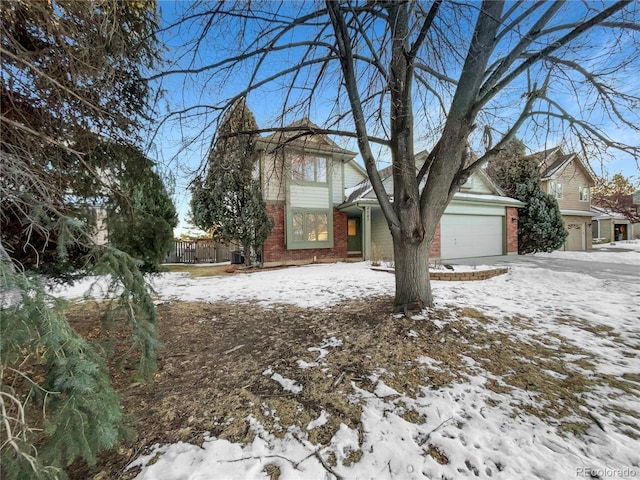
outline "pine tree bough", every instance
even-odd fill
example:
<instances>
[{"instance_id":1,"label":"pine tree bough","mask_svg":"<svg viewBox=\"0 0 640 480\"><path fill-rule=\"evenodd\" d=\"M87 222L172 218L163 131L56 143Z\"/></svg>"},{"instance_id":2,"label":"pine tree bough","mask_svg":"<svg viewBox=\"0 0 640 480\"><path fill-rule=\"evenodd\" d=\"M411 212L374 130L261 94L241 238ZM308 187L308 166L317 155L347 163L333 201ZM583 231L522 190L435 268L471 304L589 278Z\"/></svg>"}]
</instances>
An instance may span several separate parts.
<instances>
[{"instance_id":1,"label":"pine tree bough","mask_svg":"<svg viewBox=\"0 0 640 480\"><path fill-rule=\"evenodd\" d=\"M0 445L3 479L65 479L65 468L78 459L94 463L99 452L117 445L127 433L126 418L111 383L102 349L81 337L67 322L65 302L47 293L43 283L103 274L111 282L108 288L110 295L103 331L115 318L125 318L132 334L132 353L138 353L138 373L147 379L155 368L156 314L150 290L140 270L145 264L151 271L161 259L168 226L170 237L176 216L159 174L139 149L141 125L150 118L149 86L141 72L154 67L159 57L155 2L37 1L16 0L0 3L0 55L2 60L0 162L3 177L0 186L0 388L3 441ZM112 223L127 215L128 228L145 229L154 236L154 251L137 252L133 241L114 238L114 243L133 254L97 243L95 207L111 207ZM143 200L145 196L154 203L153 209Z\"/></svg>"}]
</instances>

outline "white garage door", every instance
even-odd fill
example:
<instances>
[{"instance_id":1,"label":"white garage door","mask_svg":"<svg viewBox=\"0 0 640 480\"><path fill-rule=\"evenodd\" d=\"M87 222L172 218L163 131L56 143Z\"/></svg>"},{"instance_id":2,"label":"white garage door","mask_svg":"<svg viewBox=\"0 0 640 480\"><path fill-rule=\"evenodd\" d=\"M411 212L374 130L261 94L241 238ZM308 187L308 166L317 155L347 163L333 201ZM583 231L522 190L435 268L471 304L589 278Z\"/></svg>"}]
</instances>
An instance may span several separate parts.
<instances>
[{"instance_id":1,"label":"white garage door","mask_svg":"<svg viewBox=\"0 0 640 480\"><path fill-rule=\"evenodd\" d=\"M441 223L441 258L446 259L503 255L503 241L504 217L498 216L464 215L443 215Z\"/></svg>"}]
</instances>

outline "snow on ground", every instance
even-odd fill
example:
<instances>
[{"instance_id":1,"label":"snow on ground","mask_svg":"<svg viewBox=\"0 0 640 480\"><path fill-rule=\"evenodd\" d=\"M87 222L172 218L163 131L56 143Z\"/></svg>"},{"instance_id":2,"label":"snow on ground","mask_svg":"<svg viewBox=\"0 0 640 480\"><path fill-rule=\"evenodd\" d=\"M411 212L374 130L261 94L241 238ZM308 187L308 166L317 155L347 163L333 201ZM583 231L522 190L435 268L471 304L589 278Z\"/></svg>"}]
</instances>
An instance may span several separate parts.
<instances>
[{"instance_id":1,"label":"snow on ground","mask_svg":"<svg viewBox=\"0 0 640 480\"><path fill-rule=\"evenodd\" d=\"M533 256L544 258L553 258L597 262L632 264L640 264L640 240L627 240L597 245L593 245L594 251L576 251L572 252L556 251L549 253L537 253ZM623 252L620 249L631 250ZM612 256L612 251L617 254Z\"/></svg>"},{"instance_id":2,"label":"snow on ground","mask_svg":"<svg viewBox=\"0 0 640 480\"><path fill-rule=\"evenodd\" d=\"M206 436L200 446L183 443L156 446L153 452L136 460L130 467L143 466L137 480L220 479L269 479L264 469L267 464L278 465L281 480L337 478L354 479L447 479L470 478L501 479L640 478L640 441L623 434L624 421L639 434L640 420L634 412L640 412L640 279L617 283L578 273L564 273L526 265L514 265L508 274L479 282L432 282L437 306L471 307L496 320L492 327L527 342L535 335L553 334L549 340L572 344L591 355L597 374L629 379L638 385L627 393L610 384L600 384L582 399L594 422L584 435L561 434L554 425L513 408L513 400L527 402L528 391L522 390L503 395L485 387L492 375L476 364L465 382L433 390L425 388L415 400L394 390L373 374L377 387L373 393L355 387L354 402L364 402L361 433L342 424L328 446L313 445L303 430L292 427L283 438L276 438L253 417L246 418L256 436L252 443L244 445ZM372 271L366 263L314 265L230 276L190 278L174 273L157 276L153 282L161 300L206 301L256 301L265 306L284 303L316 308L367 295L393 294L394 278L390 273ZM625 242L634 252L594 252L582 254L594 258L605 254L608 262L640 264L640 242ZM299 368L320 368L328 348L341 348L340 338L330 338L308 350L318 352L318 359ZM285 391L294 392L299 386L268 368L264 373L279 382ZM426 424L409 423L401 414L410 408L428 419ZM447 454L448 461L442 464L424 450L431 444ZM88 282L57 293L70 298L82 296ZM555 252L552 257L579 259L574 252ZM342 462L359 449L363 455L356 463ZM338 466L330 467L325 461L330 451L335 456ZM632 414L611 415L611 405ZM306 428L311 429L327 420L322 415ZM427 364L431 361L427 356L412 360ZM428 321L428 313L422 314L415 321ZM509 321L518 316L522 322Z\"/></svg>"},{"instance_id":3,"label":"snow on ground","mask_svg":"<svg viewBox=\"0 0 640 480\"><path fill-rule=\"evenodd\" d=\"M394 276L386 272L377 272L370 269L368 264L364 263L351 264L340 263L336 264L318 264L227 276L189 278L185 273L168 273L157 275L152 279L152 284L162 300L201 301L229 301L233 302L254 300L265 306L281 303L298 305L311 308L331 305L350 299L382 294L392 294L394 290ZM106 284L103 279L87 278L71 287L52 291L67 298L81 298L97 282L93 289L93 296L100 298Z\"/></svg>"},{"instance_id":4,"label":"snow on ground","mask_svg":"<svg viewBox=\"0 0 640 480\"><path fill-rule=\"evenodd\" d=\"M640 251L640 239L635 239L633 240L629 240L613 242L601 244L597 244L593 245L594 249L602 250L615 249L628 249L638 251Z\"/></svg>"}]
</instances>

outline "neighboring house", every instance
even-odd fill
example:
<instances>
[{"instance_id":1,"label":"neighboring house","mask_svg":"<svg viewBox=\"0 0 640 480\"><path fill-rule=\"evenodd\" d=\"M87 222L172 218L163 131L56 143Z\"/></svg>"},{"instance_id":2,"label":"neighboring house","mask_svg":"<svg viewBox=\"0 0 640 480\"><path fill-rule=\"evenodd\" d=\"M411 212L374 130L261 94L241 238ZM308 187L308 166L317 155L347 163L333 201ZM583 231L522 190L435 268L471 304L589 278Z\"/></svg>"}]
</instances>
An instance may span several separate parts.
<instances>
[{"instance_id":1,"label":"neighboring house","mask_svg":"<svg viewBox=\"0 0 640 480\"><path fill-rule=\"evenodd\" d=\"M589 250L592 245L592 226L591 195L590 190L595 184L595 180L589 169L576 153L565 154L560 146L530 155L539 161L542 180L541 185L542 190L556 198L568 236L564 244L564 250L574 251Z\"/></svg>"},{"instance_id":2,"label":"neighboring house","mask_svg":"<svg viewBox=\"0 0 640 480\"><path fill-rule=\"evenodd\" d=\"M355 259L393 260L393 250L390 232L365 171L355 160L357 153L341 148L325 135L286 132L259 139L257 143L261 183L268 213L275 221L273 233L264 244L262 257L264 265L288 264ZM433 243L431 254L433 260L509 254L517 254L517 207L524 205L515 199L507 198L483 172L477 172L455 195L445 212ZM391 168L380 171L388 194L392 195ZM319 128L307 120L302 120L289 127L306 128L311 132ZM421 160L424 154L418 154L417 161Z\"/></svg>"},{"instance_id":3,"label":"neighboring house","mask_svg":"<svg viewBox=\"0 0 640 480\"><path fill-rule=\"evenodd\" d=\"M610 241L627 240L635 238L640 238L640 190L634 193L626 195L615 195L599 198L598 203L594 203L592 207L592 211L594 215L592 227L593 231L593 238L599 241Z\"/></svg>"},{"instance_id":4,"label":"neighboring house","mask_svg":"<svg viewBox=\"0 0 640 480\"><path fill-rule=\"evenodd\" d=\"M96 222L95 228L92 236L94 242L98 245L107 245L109 240L109 236L107 220L107 209L101 206L93 206L94 212L95 212Z\"/></svg>"},{"instance_id":5,"label":"neighboring house","mask_svg":"<svg viewBox=\"0 0 640 480\"><path fill-rule=\"evenodd\" d=\"M603 242L609 242L625 240L629 240L635 238L635 225L624 214L611 211L601 207L594 206L590 209L593 215L592 222L592 237L594 241ZM640 230L636 233L640 234Z\"/></svg>"}]
</instances>

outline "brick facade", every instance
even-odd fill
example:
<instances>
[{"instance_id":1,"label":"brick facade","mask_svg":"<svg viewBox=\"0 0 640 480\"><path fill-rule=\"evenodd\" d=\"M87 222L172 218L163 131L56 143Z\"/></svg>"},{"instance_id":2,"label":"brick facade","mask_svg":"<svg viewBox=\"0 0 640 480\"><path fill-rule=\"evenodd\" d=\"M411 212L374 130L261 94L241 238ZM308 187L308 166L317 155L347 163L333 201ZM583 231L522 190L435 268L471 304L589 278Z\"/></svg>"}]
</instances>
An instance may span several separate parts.
<instances>
[{"instance_id":1,"label":"brick facade","mask_svg":"<svg viewBox=\"0 0 640 480\"><path fill-rule=\"evenodd\" d=\"M267 266L276 265L290 265L329 261L339 261L347 259L347 214L333 209L333 228L334 248L306 249L294 249L290 250L286 248L286 207L282 204L267 204L266 209L267 215L274 219L274 228L272 233L267 239L263 247L262 263Z\"/></svg>"},{"instance_id":2,"label":"brick facade","mask_svg":"<svg viewBox=\"0 0 640 480\"><path fill-rule=\"evenodd\" d=\"M267 266L305 264L315 262L327 262L344 261L349 257L347 253L347 213L337 211L334 207L333 214L333 228L334 248L306 249L286 249L286 207L282 204L267 204L267 215L273 218L275 222L273 231L263 246L263 264ZM506 254L518 254L518 237L517 228L518 209L514 207L506 207ZM441 227L438 223L431 247L429 258L433 260L441 259Z\"/></svg>"},{"instance_id":3,"label":"brick facade","mask_svg":"<svg viewBox=\"0 0 640 480\"><path fill-rule=\"evenodd\" d=\"M515 207L506 207L506 231L507 255L514 254L518 254L518 209Z\"/></svg>"}]
</instances>

